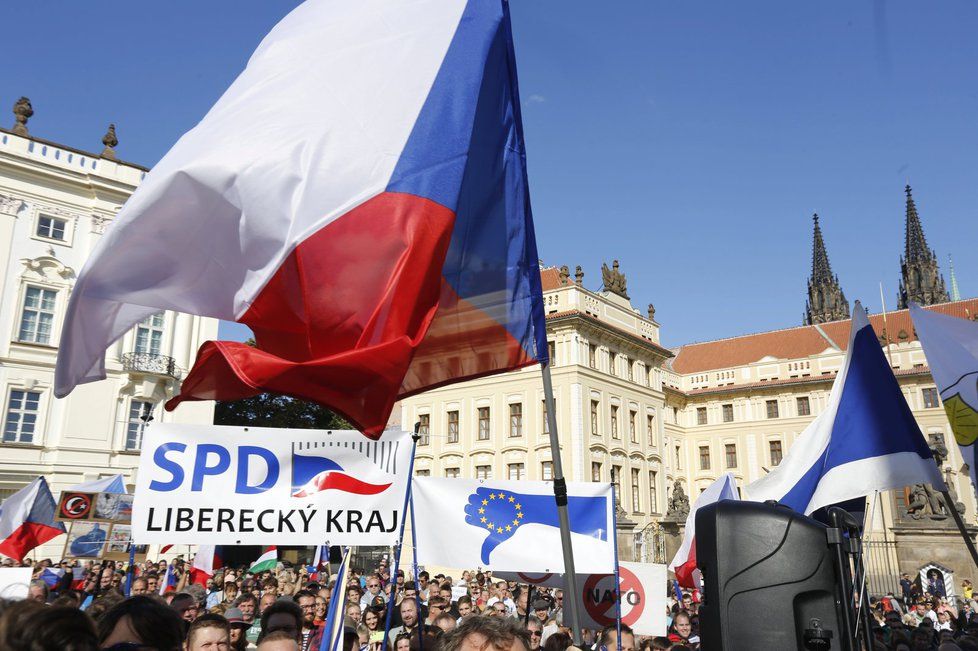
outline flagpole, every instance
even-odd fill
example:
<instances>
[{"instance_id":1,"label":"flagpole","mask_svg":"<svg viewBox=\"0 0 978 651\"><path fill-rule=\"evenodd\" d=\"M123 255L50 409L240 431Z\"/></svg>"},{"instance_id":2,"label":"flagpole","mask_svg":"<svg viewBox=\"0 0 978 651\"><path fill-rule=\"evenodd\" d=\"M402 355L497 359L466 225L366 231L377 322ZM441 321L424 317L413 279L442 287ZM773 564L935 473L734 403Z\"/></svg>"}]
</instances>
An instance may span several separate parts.
<instances>
[{"instance_id":1,"label":"flagpole","mask_svg":"<svg viewBox=\"0 0 978 651\"><path fill-rule=\"evenodd\" d=\"M573 633L574 644L579 647L582 642L580 608L576 572L570 535L567 488L563 473L550 365L549 361L541 366L548 422L550 433L550 442L553 471L553 489L558 513L565 580L569 601L570 627Z\"/></svg>"},{"instance_id":2,"label":"flagpole","mask_svg":"<svg viewBox=\"0 0 978 651\"><path fill-rule=\"evenodd\" d=\"M622 634L620 578L620 570L618 550L617 529L617 506L615 484L615 474L614 467L612 467L612 502L615 515L613 519L612 528L614 548L614 567L615 595L616 623L617 651L622 651Z\"/></svg>"},{"instance_id":3,"label":"flagpole","mask_svg":"<svg viewBox=\"0 0 978 651\"><path fill-rule=\"evenodd\" d=\"M131 539L129 542L130 551L129 556L129 563L127 573L125 588L125 596L127 597L131 596L131 586L134 574L135 553L136 545Z\"/></svg>"},{"instance_id":4,"label":"flagpole","mask_svg":"<svg viewBox=\"0 0 978 651\"><path fill-rule=\"evenodd\" d=\"M974 563L978 568L978 550L967 531L964 523L954 503L946 486L944 490L940 491L942 495L947 509L950 513L962 537Z\"/></svg>"},{"instance_id":5,"label":"flagpole","mask_svg":"<svg viewBox=\"0 0 978 651\"><path fill-rule=\"evenodd\" d=\"M412 439L412 450L409 465L409 470L404 502L401 514L400 532L394 550L394 555L390 580L390 592L385 620L384 637L382 643L382 651L387 651L390 628L392 621L392 614L396 597L396 581L399 568L409 504L411 504L411 490L417 443L419 439L420 422L416 422ZM412 535L413 533L413 521L412 523Z\"/></svg>"},{"instance_id":6,"label":"flagpole","mask_svg":"<svg viewBox=\"0 0 978 651\"><path fill-rule=\"evenodd\" d=\"M412 526L411 530L412 538L413 574L415 581L418 582L418 568L417 553L416 530L416 519L414 513L414 508L413 497L409 501L409 509L411 517ZM417 630L419 639L418 644L419 651L423 651L423 639L425 624L423 617L422 605L420 597L420 587L416 585L415 596L417 612L418 612L418 623Z\"/></svg>"}]
</instances>

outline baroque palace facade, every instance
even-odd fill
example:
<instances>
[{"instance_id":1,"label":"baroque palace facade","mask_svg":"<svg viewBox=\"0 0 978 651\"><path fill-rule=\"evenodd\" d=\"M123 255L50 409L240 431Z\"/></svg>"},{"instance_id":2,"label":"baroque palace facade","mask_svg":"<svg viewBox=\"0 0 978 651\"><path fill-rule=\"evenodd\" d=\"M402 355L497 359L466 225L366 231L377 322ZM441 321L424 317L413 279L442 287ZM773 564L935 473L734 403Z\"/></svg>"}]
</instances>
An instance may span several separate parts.
<instances>
[{"instance_id":1,"label":"baroque palace facade","mask_svg":"<svg viewBox=\"0 0 978 651\"><path fill-rule=\"evenodd\" d=\"M623 554L639 560L668 562L679 541L689 503L721 474L731 471L740 489L778 465L805 428L825 408L834 378L843 362L850 329L849 306L830 265L817 215L804 326L664 349L660 343L660 327L651 304L643 314L632 306L617 262L603 269L601 290L586 289L580 266L572 278L567 267L541 269L563 464L568 481L615 481L619 505L619 540ZM416 471L419 475L508 479L550 479L552 468L539 368L532 368L444 387L409 398L401 404L401 423L420 423L422 436L417 449ZM866 511L872 516L868 539L876 544L870 570L879 588L892 587L898 570L914 572L932 560L952 570L969 571L970 563L943 504L918 486L880 496ZM905 396L923 432L941 457L942 467L969 525L976 524L976 499L906 309L869 316ZM916 207L907 187L907 245L901 261L900 307L914 300L940 312L971 319L978 317L978 299L950 300L933 251L927 248Z\"/></svg>"},{"instance_id":2,"label":"baroque palace facade","mask_svg":"<svg viewBox=\"0 0 978 651\"><path fill-rule=\"evenodd\" d=\"M115 152L118 141L112 125L102 140L104 148L99 155L47 141L30 134L26 125L34 110L24 97L14 106L15 122L12 129L0 129L0 317L0 398L4 415L0 469L0 499L5 498L40 475L46 477L55 496L68 486L121 473L132 491L145 418L168 422L213 423L213 402L190 403L173 413L164 412L161 404L177 390L183 370L190 367L201 343L217 336L217 320L167 312L150 317L114 344L106 354L107 380L80 386L63 400L53 396L53 377L61 329L69 296L78 273L116 213L145 176L146 168L119 160ZM36 557L60 557L66 539L59 537L35 551Z\"/></svg>"}]
</instances>

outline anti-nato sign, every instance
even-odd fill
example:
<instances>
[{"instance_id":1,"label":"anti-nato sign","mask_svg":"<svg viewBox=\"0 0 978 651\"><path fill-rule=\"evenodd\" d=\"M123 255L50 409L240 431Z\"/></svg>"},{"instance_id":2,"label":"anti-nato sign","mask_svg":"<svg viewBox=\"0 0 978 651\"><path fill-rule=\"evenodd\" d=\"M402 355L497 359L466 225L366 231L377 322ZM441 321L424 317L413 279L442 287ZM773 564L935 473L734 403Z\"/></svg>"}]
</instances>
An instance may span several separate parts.
<instances>
[{"instance_id":1,"label":"anti-nato sign","mask_svg":"<svg viewBox=\"0 0 978 651\"><path fill-rule=\"evenodd\" d=\"M133 509L133 537L138 544L244 544L313 545L328 542L335 545L392 545L396 542L407 484L412 443L407 432L386 431L378 441L367 440L360 432L204 426L155 423L145 428Z\"/></svg>"}]
</instances>

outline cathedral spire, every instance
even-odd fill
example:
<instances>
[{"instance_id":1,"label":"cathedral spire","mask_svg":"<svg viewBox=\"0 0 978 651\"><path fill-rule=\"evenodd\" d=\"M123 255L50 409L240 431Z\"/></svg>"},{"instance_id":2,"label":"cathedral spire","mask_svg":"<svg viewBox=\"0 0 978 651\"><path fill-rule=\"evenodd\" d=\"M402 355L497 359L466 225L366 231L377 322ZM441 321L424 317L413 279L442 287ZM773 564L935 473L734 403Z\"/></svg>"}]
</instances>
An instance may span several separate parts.
<instances>
[{"instance_id":1,"label":"cathedral spire","mask_svg":"<svg viewBox=\"0 0 978 651\"><path fill-rule=\"evenodd\" d=\"M833 276L817 213L813 217L814 225L812 259L812 272L808 284L808 300L806 304L804 323L809 325L850 318L849 306L841 289L837 276Z\"/></svg>"},{"instance_id":2,"label":"cathedral spire","mask_svg":"<svg viewBox=\"0 0 978 651\"><path fill-rule=\"evenodd\" d=\"M953 301L960 301L961 297L955 273L953 265L953 261L949 253L948 257L949 265L950 289L950 299Z\"/></svg>"},{"instance_id":3,"label":"cathedral spire","mask_svg":"<svg viewBox=\"0 0 978 651\"><path fill-rule=\"evenodd\" d=\"M901 259L901 280L898 298L898 309L908 308L910 302L916 302L922 305L929 305L948 301L949 297L945 285L944 280L939 271L936 253L928 247L912 193L911 187L907 185L905 189L906 195L905 251Z\"/></svg>"}]
</instances>

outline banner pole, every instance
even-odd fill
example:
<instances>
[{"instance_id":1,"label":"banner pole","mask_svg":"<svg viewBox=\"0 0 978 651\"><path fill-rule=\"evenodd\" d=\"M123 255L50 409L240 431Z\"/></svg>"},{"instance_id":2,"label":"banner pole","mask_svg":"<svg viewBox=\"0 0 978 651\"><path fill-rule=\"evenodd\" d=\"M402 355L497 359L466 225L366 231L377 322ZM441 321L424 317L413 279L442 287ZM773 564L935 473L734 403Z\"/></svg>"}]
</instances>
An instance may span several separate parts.
<instances>
[{"instance_id":1,"label":"banner pole","mask_svg":"<svg viewBox=\"0 0 978 651\"><path fill-rule=\"evenodd\" d=\"M129 545L130 549L129 556L129 563L127 573L125 588L125 596L127 597L131 596L131 587L134 574L135 554L136 544L130 539Z\"/></svg>"},{"instance_id":2,"label":"banner pole","mask_svg":"<svg viewBox=\"0 0 978 651\"><path fill-rule=\"evenodd\" d=\"M570 627L573 633L574 644L579 647L582 643L579 595L570 531L567 488L563 473L550 365L549 361L541 366L550 437L550 442L553 471L554 494L558 513L565 581L569 599Z\"/></svg>"},{"instance_id":3,"label":"banner pole","mask_svg":"<svg viewBox=\"0 0 978 651\"><path fill-rule=\"evenodd\" d=\"M392 614L395 603L397 586L396 581L399 568L408 509L411 497L411 489L416 450L419 435L420 421L415 426L413 437L412 450L409 465L409 470L404 502L401 514L401 521L399 535L395 546L392 562L392 570L390 580L390 592L385 622L384 637L382 643L382 651L387 651L389 634L392 621Z\"/></svg>"},{"instance_id":4,"label":"banner pole","mask_svg":"<svg viewBox=\"0 0 978 651\"><path fill-rule=\"evenodd\" d=\"M412 526L411 530L412 538L413 572L415 581L418 581L417 543L416 540L416 519L414 513L413 496L409 501L409 507ZM418 629L419 642L418 647L419 651L423 651L423 637L425 625L420 596L420 588L416 584L415 597L418 614Z\"/></svg>"},{"instance_id":5,"label":"banner pole","mask_svg":"<svg viewBox=\"0 0 978 651\"><path fill-rule=\"evenodd\" d=\"M941 492L947 509L951 515L962 537L974 563L978 568L978 552L973 541L971 539L951 497L948 490L946 489Z\"/></svg>"},{"instance_id":6,"label":"banner pole","mask_svg":"<svg viewBox=\"0 0 978 651\"><path fill-rule=\"evenodd\" d=\"M611 470L612 482L612 502L615 515L613 522L614 564L615 597L616 623L617 651L622 651L622 634L620 576L620 570L617 535L617 496L615 488L615 471L613 466Z\"/></svg>"}]
</instances>

